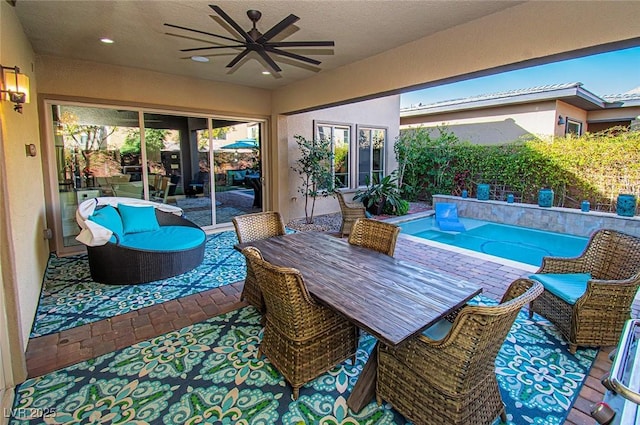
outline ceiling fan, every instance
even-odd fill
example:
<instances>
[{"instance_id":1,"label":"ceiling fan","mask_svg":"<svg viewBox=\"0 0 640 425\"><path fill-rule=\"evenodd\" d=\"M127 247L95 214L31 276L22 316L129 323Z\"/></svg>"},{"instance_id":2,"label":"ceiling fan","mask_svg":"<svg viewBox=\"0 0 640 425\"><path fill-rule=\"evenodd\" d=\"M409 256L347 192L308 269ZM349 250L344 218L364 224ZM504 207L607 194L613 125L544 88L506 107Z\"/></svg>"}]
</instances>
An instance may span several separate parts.
<instances>
[{"instance_id":1,"label":"ceiling fan","mask_svg":"<svg viewBox=\"0 0 640 425\"><path fill-rule=\"evenodd\" d=\"M241 39L233 38L181 26L165 23L164 26L180 29L214 37L236 43L227 45L190 48L180 50L184 52L190 52L207 50L211 49L244 48L226 67L232 68L251 52L256 52L275 73L283 71L273 59L270 54L282 56L314 65L320 65L320 61L288 51L281 49L295 47L332 47L336 44L332 41L272 41L275 37L301 18L291 14L285 18L266 32L262 33L255 27L262 15L260 11L248 9L247 14L254 26L247 32L219 7L215 5L208 5L240 35Z\"/></svg>"}]
</instances>

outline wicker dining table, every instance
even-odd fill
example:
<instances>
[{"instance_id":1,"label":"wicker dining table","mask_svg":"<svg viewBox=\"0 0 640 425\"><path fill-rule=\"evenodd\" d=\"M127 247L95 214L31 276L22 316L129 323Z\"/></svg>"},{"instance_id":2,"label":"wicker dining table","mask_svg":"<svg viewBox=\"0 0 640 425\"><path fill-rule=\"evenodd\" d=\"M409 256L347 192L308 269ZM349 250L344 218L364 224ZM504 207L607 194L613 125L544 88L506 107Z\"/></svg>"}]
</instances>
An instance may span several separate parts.
<instances>
[{"instance_id":1,"label":"wicker dining table","mask_svg":"<svg viewBox=\"0 0 640 425\"><path fill-rule=\"evenodd\" d=\"M481 287L454 276L430 269L420 264L391 257L369 249L351 245L345 240L320 232L299 232L236 245L236 249L240 250L248 246L257 247L267 261L279 266L296 268L301 272L308 291L319 302L333 309L383 343L394 346L419 333L445 316L460 308L469 300L481 292ZM347 401L348 406L357 413L374 398L375 391L377 352L374 348Z\"/></svg>"}]
</instances>

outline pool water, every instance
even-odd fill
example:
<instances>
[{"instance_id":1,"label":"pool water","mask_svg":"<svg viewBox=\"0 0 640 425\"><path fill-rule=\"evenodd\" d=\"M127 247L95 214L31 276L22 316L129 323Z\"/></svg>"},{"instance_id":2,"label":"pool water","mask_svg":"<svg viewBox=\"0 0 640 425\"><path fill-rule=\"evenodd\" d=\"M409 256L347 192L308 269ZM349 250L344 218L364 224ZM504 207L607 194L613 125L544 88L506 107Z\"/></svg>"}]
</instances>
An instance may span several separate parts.
<instances>
[{"instance_id":1,"label":"pool water","mask_svg":"<svg viewBox=\"0 0 640 425\"><path fill-rule=\"evenodd\" d=\"M403 233L430 240L503 258L536 266L541 266L543 256L572 257L580 255L586 246L588 238L501 224L466 218L459 218L467 230L463 232L447 232L439 230L433 217L428 217L399 224Z\"/></svg>"}]
</instances>

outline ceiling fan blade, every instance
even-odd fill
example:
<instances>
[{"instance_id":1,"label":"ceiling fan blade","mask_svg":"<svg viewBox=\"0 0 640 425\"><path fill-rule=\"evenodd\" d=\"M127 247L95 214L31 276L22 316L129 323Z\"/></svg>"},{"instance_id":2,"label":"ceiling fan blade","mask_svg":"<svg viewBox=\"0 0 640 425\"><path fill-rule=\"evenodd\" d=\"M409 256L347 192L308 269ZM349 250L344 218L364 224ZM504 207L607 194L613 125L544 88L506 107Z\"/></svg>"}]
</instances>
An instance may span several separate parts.
<instances>
[{"instance_id":1,"label":"ceiling fan blade","mask_svg":"<svg viewBox=\"0 0 640 425\"><path fill-rule=\"evenodd\" d=\"M242 28L230 17L219 7L215 5L209 5L216 13L237 31L244 38L247 43L254 43L254 41L244 29Z\"/></svg>"},{"instance_id":2,"label":"ceiling fan blade","mask_svg":"<svg viewBox=\"0 0 640 425\"><path fill-rule=\"evenodd\" d=\"M335 47L335 41L290 41L288 42L271 42L265 44L273 47Z\"/></svg>"},{"instance_id":3,"label":"ceiling fan blade","mask_svg":"<svg viewBox=\"0 0 640 425\"><path fill-rule=\"evenodd\" d=\"M266 49L256 49L257 52L273 70L277 73L281 72L282 70L281 69L265 50Z\"/></svg>"},{"instance_id":4,"label":"ceiling fan blade","mask_svg":"<svg viewBox=\"0 0 640 425\"><path fill-rule=\"evenodd\" d=\"M285 18L277 24L270 29L259 38L258 38L257 42L262 44L268 41L275 36L300 19L300 18L295 15L291 14Z\"/></svg>"},{"instance_id":5,"label":"ceiling fan blade","mask_svg":"<svg viewBox=\"0 0 640 425\"><path fill-rule=\"evenodd\" d=\"M251 50L250 49L246 49L240 53L225 67L230 68L232 68L233 67L248 54Z\"/></svg>"},{"instance_id":6,"label":"ceiling fan blade","mask_svg":"<svg viewBox=\"0 0 640 425\"><path fill-rule=\"evenodd\" d=\"M215 49L232 48L236 48L240 47L244 48L246 46L241 44L242 45L234 45L216 46L204 47L194 48L182 49L179 51L184 52L200 51L202 50Z\"/></svg>"},{"instance_id":7,"label":"ceiling fan blade","mask_svg":"<svg viewBox=\"0 0 640 425\"><path fill-rule=\"evenodd\" d=\"M194 29L180 26L166 23L163 25L170 27L184 30L193 32L223 39L230 41L237 42L242 42L242 40L238 40L233 38L220 35L207 32Z\"/></svg>"},{"instance_id":8,"label":"ceiling fan blade","mask_svg":"<svg viewBox=\"0 0 640 425\"><path fill-rule=\"evenodd\" d=\"M292 58L301 61L315 65L321 64L321 62L317 60L286 51L270 47L271 46L265 46L266 50L275 54Z\"/></svg>"}]
</instances>

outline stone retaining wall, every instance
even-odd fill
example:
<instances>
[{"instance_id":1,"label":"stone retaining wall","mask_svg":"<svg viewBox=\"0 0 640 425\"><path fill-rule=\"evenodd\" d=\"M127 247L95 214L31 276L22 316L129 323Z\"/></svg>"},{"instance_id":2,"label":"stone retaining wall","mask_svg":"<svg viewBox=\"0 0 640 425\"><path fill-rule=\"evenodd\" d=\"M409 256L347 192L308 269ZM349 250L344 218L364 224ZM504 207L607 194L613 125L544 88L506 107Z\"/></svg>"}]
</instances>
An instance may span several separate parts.
<instances>
[{"instance_id":1,"label":"stone retaining wall","mask_svg":"<svg viewBox=\"0 0 640 425\"><path fill-rule=\"evenodd\" d=\"M577 209L556 207L546 208L531 204L517 203L510 204L503 201L495 201L491 200L483 201L472 198L462 198L457 196L441 195L433 195L433 205L439 202L456 203L459 216L549 231L588 237L594 231L601 228L615 229L625 233L640 237L640 216L630 217L624 217L611 213L597 212L593 211L583 212Z\"/></svg>"}]
</instances>

